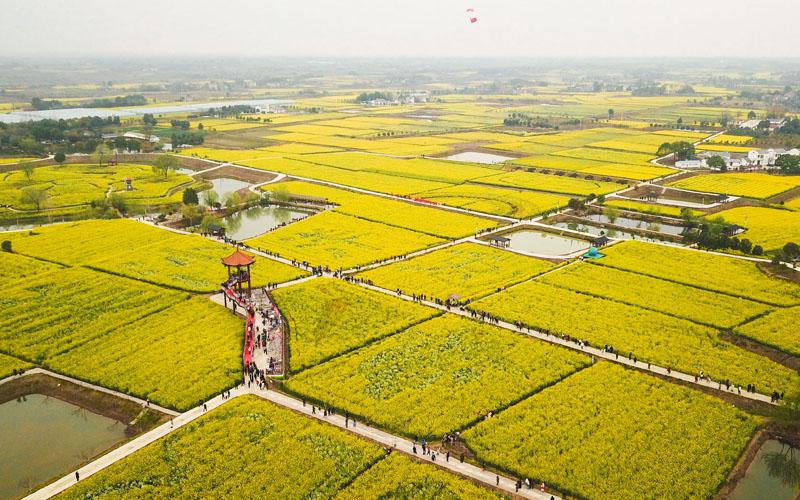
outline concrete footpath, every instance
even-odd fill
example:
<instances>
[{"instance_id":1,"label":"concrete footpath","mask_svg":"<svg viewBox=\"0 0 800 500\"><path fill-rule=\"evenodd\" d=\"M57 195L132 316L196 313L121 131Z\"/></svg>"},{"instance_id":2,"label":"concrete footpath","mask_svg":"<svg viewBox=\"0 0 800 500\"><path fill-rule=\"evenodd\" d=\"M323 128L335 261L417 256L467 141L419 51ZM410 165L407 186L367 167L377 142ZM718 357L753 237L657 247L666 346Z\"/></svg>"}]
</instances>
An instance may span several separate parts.
<instances>
[{"instance_id":1,"label":"concrete footpath","mask_svg":"<svg viewBox=\"0 0 800 500\"><path fill-rule=\"evenodd\" d=\"M311 405L279 392L238 387L231 390L231 398L224 401L220 395L211 399L204 404L177 416L172 420L126 443L78 469L81 481L95 474L152 443L164 437L234 398L248 394L252 394L278 405L335 426L373 441L385 447L393 448L397 452L401 452L441 468L520 497L540 500L561 499L549 493L542 492L537 489L523 489L515 493L515 479L501 476L497 486L497 474L466 462L462 463L454 456L447 462L444 454L439 456L435 462L412 452L412 443L406 439L360 423L353 425L351 420L349 424L345 422L345 417L338 415L323 416L321 410L313 414ZM25 499L49 499L76 484L75 470L28 496Z\"/></svg>"}]
</instances>

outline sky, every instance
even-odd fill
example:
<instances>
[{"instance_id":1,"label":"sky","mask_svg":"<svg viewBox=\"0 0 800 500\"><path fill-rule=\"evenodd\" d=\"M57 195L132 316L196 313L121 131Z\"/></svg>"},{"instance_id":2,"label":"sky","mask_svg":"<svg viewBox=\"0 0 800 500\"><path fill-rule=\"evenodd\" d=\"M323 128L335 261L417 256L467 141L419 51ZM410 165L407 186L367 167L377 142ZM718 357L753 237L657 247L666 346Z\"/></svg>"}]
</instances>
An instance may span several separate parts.
<instances>
[{"instance_id":1,"label":"sky","mask_svg":"<svg viewBox=\"0 0 800 500\"><path fill-rule=\"evenodd\" d=\"M194 56L404 57L480 57L485 58L604 57L800 57L800 2L793 0L322 0L43 0L0 0L0 56ZM470 24L466 10L474 7L478 22Z\"/></svg>"}]
</instances>

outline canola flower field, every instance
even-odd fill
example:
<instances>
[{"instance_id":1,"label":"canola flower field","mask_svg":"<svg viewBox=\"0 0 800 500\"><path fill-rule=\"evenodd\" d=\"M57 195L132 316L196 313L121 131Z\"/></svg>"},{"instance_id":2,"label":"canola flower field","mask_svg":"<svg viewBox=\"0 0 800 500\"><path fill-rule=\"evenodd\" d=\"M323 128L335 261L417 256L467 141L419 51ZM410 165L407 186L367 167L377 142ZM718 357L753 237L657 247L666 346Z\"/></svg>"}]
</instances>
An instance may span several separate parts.
<instances>
[{"instance_id":1,"label":"canola flower field","mask_svg":"<svg viewBox=\"0 0 800 500\"><path fill-rule=\"evenodd\" d=\"M463 243L410 259L397 262L361 273L356 276L391 291L399 289L406 294L424 295L429 299L437 299L445 301L452 297L456 297L458 301L477 298L493 292L500 288L529 278L550 269L553 265L546 261L513 253L476 243Z\"/></svg>"},{"instance_id":2,"label":"canola flower field","mask_svg":"<svg viewBox=\"0 0 800 500\"><path fill-rule=\"evenodd\" d=\"M18 233L13 242L15 252L66 264L87 266L143 281L191 292L215 292L225 277L218 267L219 259L233 252L231 247L202 238L197 235L183 235L148 226L132 220L116 219L59 224L38 229L31 233ZM257 257L253 269L253 286L262 286L269 282L275 283L292 280L308 273L275 261Z\"/></svg>"},{"instance_id":3,"label":"canola flower field","mask_svg":"<svg viewBox=\"0 0 800 500\"><path fill-rule=\"evenodd\" d=\"M463 436L467 444L484 463L492 464L515 475L533 478L580 497L633 499L648 498L707 498L713 496L744 448L758 423L756 419L713 397L605 362L601 362L575 374L466 431Z\"/></svg>"},{"instance_id":4,"label":"canola flower field","mask_svg":"<svg viewBox=\"0 0 800 500\"><path fill-rule=\"evenodd\" d=\"M422 437L440 436L478 420L480 414L499 410L589 364L588 357L536 341L517 334L465 318L446 315L417 325L403 332L305 371L286 382L287 390L327 404L402 435Z\"/></svg>"},{"instance_id":5,"label":"canola flower field","mask_svg":"<svg viewBox=\"0 0 800 500\"><path fill-rule=\"evenodd\" d=\"M432 317L437 311L334 279L317 279L273 292L273 296L289 326L290 369L295 373L381 338L403 330L410 325Z\"/></svg>"},{"instance_id":6,"label":"canola flower field","mask_svg":"<svg viewBox=\"0 0 800 500\"><path fill-rule=\"evenodd\" d=\"M703 174L685 178L671 183L670 186L690 190L761 199L769 198L800 186L800 177L794 176L783 176L757 173L732 172L728 173Z\"/></svg>"},{"instance_id":7,"label":"canola flower field","mask_svg":"<svg viewBox=\"0 0 800 500\"><path fill-rule=\"evenodd\" d=\"M738 237L743 238L748 238L755 244L761 245L767 251L780 249L787 243L800 243L800 215L793 211L761 207L737 207L719 212L715 215L721 217L728 223L734 223L746 228L745 232Z\"/></svg>"},{"instance_id":8,"label":"canola flower field","mask_svg":"<svg viewBox=\"0 0 800 500\"><path fill-rule=\"evenodd\" d=\"M403 255L441 243L443 239L412 231L333 212L324 212L292 224L285 228L245 241L249 246L270 251L283 257L309 263L316 266L327 266L331 269L345 269Z\"/></svg>"}]
</instances>

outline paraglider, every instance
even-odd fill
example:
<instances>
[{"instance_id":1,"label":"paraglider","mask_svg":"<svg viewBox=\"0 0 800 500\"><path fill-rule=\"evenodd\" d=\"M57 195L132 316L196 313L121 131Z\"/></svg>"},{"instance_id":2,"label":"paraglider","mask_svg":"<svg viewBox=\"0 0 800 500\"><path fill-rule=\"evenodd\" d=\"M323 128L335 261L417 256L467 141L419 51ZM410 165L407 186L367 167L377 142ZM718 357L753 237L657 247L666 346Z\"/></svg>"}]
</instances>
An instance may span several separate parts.
<instances>
[{"instance_id":1,"label":"paraglider","mask_svg":"<svg viewBox=\"0 0 800 500\"><path fill-rule=\"evenodd\" d=\"M470 23L473 24L477 22L478 20L474 8L468 8L466 11L467 17Z\"/></svg>"}]
</instances>

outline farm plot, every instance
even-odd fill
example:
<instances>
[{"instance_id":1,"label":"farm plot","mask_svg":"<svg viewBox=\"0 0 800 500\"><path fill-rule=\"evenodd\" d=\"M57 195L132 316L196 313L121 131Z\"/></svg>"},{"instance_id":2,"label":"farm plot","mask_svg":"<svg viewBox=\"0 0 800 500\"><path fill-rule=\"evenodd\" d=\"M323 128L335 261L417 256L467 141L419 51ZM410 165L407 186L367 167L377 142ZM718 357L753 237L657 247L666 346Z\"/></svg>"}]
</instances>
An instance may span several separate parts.
<instances>
[{"instance_id":1,"label":"farm plot","mask_svg":"<svg viewBox=\"0 0 800 500\"><path fill-rule=\"evenodd\" d=\"M506 187L470 184L462 184L454 186L416 193L418 197L451 206L484 213L519 218L527 218L536 216L548 211L567 206L570 197L564 195L515 189Z\"/></svg>"},{"instance_id":2,"label":"farm plot","mask_svg":"<svg viewBox=\"0 0 800 500\"><path fill-rule=\"evenodd\" d=\"M752 150L752 147L744 146L731 145L717 144L712 144L704 143L697 146L697 150L702 151L715 151L737 153L746 153Z\"/></svg>"},{"instance_id":3,"label":"farm plot","mask_svg":"<svg viewBox=\"0 0 800 500\"><path fill-rule=\"evenodd\" d=\"M100 337L96 337L47 361L48 366L60 372L110 388L151 400L161 405L185 411L214 395L235 385L241 378L241 365L243 320L204 297L196 297L186 301L179 302L160 312L115 328Z\"/></svg>"},{"instance_id":4,"label":"farm plot","mask_svg":"<svg viewBox=\"0 0 800 500\"><path fill-rule=\"evenodd\" d=\"M617 353L636 356L641 362L649 362L688 373L698 373L701 369L714 380L729 380L741 386L753 383L768 393L775 390L790 392L797 389L800 378L797 373L770 360L721 340L715 330L675 317L610 300L591 296L547 284L535 280L520 284L471 304L472 309L489 313L509 321L519 321L536 329L555 335L562 335L585 340L594 346L611 345Z\"/></svg>"},{"instance_id":5,"label":"farm plot","mask_svg":"<svg viewBox=\"0 0 800 500\"><path fill-rule=\"evenodd\" d=\"M58 208L85 205L91 202L105 197L110 188L117 194L125 198L138 201L149 201L153 203L180 201L180 198L168 198L169 193L193 182L191 177L181 174L172 174L166 178L154 173L151 166L132 164L106 165L101 166L93 165L69 164L70 165L41 167L34 169L30 180L23 171L13 171L3 174L0 183L0 205L7 205L24 210L32 210L42 208ZM22 196L26 189L44 190L49 198L39 206L30 199ZM133 191L125 191L124 181L127 177L132 179Z\"/></svg>"},{"instance_id":6,"label":"farm plot","mask_svg":"<svg viewBox=\"0 0 800 500\"><path fill-rule=\"evenodd\" d=\"M412 231L333 212L325 212L294 223L289 226L246 241L248 245L255 248L263 248L287 258L316 265L326 266L332 269L344 269L362 265L402 255L441 243L445 240L421 233Z\"/></svg>"},{"instance_id":7,"label":"farm plot","mask_svg":"<svg viewBox=\"0 0 800 500\"><path fill-rule=\"evenodd\" d=\"M748 238L755 244L761 245L765 250L776 250L791 242L800 243L800 214L794 211L760 207L737 207L720 212L714 215L724 218L726 222L737 224L747 228L744 234L738 236L741 238Z\"/></svg>"},{"instance_id":8,"label":"farm plot","mask_svg":"<svg viewBox=\"0 0 800 500\"><path fill-rule=\"evenodd\" d=\"M567 267L542 277L540 281L552 285L645 308L703 324L720 328L729 328L770 310L769 306L742 298L734 297L671 282L609 267L584 263Z\"/></svg>"},{"instance_id":9,"label":"farm plot","mask_svg":"<svg viewBox=\"0 0 800 500\"><path fill-rule=\"evenodd\" d=\"M289 327L290 367L294 373L383 337L390 335L437 314L436 310L428 308L338 280L321 278L274 291L273 296Z\"/></svg>"},{"instance_id":10,"label":"farm plot","mask_svg":"<svg viewBox=\"0 0 800 500\"><path fill-rule=\"evenodd\" d=\"M547 386L586 365L589 360L584 356L482 323L446 314L359 350L305 371L289 380L285 385L289 390L329 404L400 434L410 436L440 436L478 420L478 414L495 411Z\"/></svg>"},{"instance_id":11,"label":"farm plot","mask_svg":"<svg viewBox=\"0 0 800 500\"><path fill-rule=\"evenodd\" d=\"M542 168L578 172L585 175L591 175L601 177L616 177L628 179L645 180L676 172L671 169L649 165L636 165L604 162L595 160L580 158L571 158L552 154L554 155L542 155L520 158L512 162L516 164L525 165Z\"/></svg>"},{"instance_id":12,"label":"farm plot","mask_svg":"<svg viewBox=\"0 0 800 500\"><path fill-rule=\"evenodd\" d=\"M90 221L45 227L14 241L14 248L17 252L72 265L85 265L140 280L192 292L212 292L219 289L219 285L226 276L218 260L234 251L231 247L211 241L196 235L183 235L155 228L127 219L102 221ZM269 282L277 283L291 280L308 274L293 267L267 259L256 257L252 278L255 286L262 286Z\"/></svg>"},{"instance_id":13,"label":"farm plot","mask_svg":"<svg viewBox=\"0 0 800 500\"><path fill-rule=\"evenodd\" d=\"M459 300L473 299L495 291L500 288L529 278L550 269L553 265L548 262L476 243L464 243L427 254L370 270L357 275L387 290L401 290L407 294L413 293L444 301L453 296L457 296Z\"/></svg>"},{"instance_id":14,"label":"farm plot","mask_svg":"<svg viewBox=\"0 0 800 500\"><path fill-rule=\"evenodd\" d=\"M518 477L532 477L578 497L631 499L652 498L708 498L714 496L758 425L755 418L713 397L602 361L533 396L469 430L462 435L479 459L511 472Z\"/></svg>"},{"instance_id":15,"label":"farm plot","mask_svg":"<svg viewBox=\"0 0 800 500\"><path fill-rule=\"evenodd\" d=\"M161 289L153 286L79 268L70 268L42 274L22 281L13 282L11 287L5 290L0 299L3 314L0 318L0 342L7 353L37 362L45 361L57 354L69 350L131 322L164 309L174 303L185 299L185 295Z\"/></svg>"},{"instance_id":16,"label":"farm plot","mask_svg":"<svg viewBox=\"0 0 800 500\"><path fill-rule=\"evenodd\" d=\"M331 497L379 460L385 453L380 447L329 425L312 420L251 396L243 396L232 401L141 450L77 484L63 494L65 498L83 498L99 496L111 496L121 498L180 498L207 495L230 498Z\"/></svg>"},{"instance_id":17,"label":"farm plot","mask_svg":"<svg viewBox=\"0 0 800 500\"><path fill-rule=\"evenodd\" d=\"M614 198L609 198L605 200L604 205L609 206L617 207L625 210L629 210L651 214L672 217L680 217L682 208L680 207L642 202L630 199Z\"/></svg>"},{"instance_id":18,"label":"farm plot","mask_svg":"<svg viewBox=\"0 0 800 500\"><path fill-rule=\"evenodd\" d=\"M679 248L633 241L626 241L605 250L606 256L596 263L630 271L729 295L782 306L800 304L800 286L780 279L770 278L759 270L755 263L748 261Z\"/></svg>"},{"instance_id":19,"label":"farm plot","mask_svg":"<svg viewBox=\"0 0 800 500\"><path fill-rule=\"evenodd\" d=\"M504 497L483 488L472 482L446 472L431 465L420 462L398 453L394 453L387 458L379 462L357 478L352 484L338 494L336 498L343 500L358 498L362 499L415 498L429 498L457 500L467 500L498 499Z\"/></svg>"},{"instance_id":20,"label":"farm plot","mask_svg":"<svg viewBox=\"0 0 800 500\"><path fill-rule=\"evenodd\" d=\"M553 154L570 158L587 159L609 163L613 163L635 165L648 165L649 161L652 157L650 155L592 148L578 148L574 149L563 150Z\"/></svg>"},{"instance_id":21,"label":"farm plot","mask_svg":"<svg viewBox=\"0 0 800 500\"><path fill-rule=\"evenodd\" d=\"M408 177L432 181L452 183L460 183L467 180L490 176L498 173L497 169L482 167L470 164L456 163L449 161L416 158L412 159L404 159L372 154L341 152L315 155L306 161L349 170L379 173L403 177Z\"/></svg>"},{"instance_id":22,"label":"farm plot","mask_svg":"<svg viewBox=\"0 0 800 500\"><path fill-rule=\"evenodd\" d=\"M274 157L279 158L283 153L261 149L239 150L199 147L182 150L181 155L213 160L220 162L234 162L239 163L245 160L268 157ZM209 163L208 168L215 166Z\"/></svg>"},{"instance_id":23,"label":"farm plot","mask_svg":"<svg viewBox=\"0 0 800 500\"><path fill-rule=\"evenodd\" d=\"M47 273L61 269L59 265L8 252L2 252L0 255L0 279L4 284L9 285L16 279L28 279L41 274ZM6 239L8 235L1 235L0 239Z\"/></svg>"},{"instance_id":24,"label":"farm plot","mask_svg":"<svg viewBox=\"0 0 800 500\"><path fill-rule=\"evenodd\" d=\"M403 196L432 189L450 186L451 184L407 177L401 177L371 172L356 171L306 162L288 158L270 158L272 159L253 160L243 161L242 165L264 170L284 173L291 176L327 182L381 193L399 195Z\"/></svg>"},{"instance_id":25,"label":"farm plot","mask_svg":"<svg viewBox=\"0 0 800 500\"><path fill-rule=\"evenodd\" d=\"M800 176L783 176L760 173L750 173L734 172L728 173L702 174L678 180L669 184L670 186L684 189L760 199L765 199L800 186Z\"/></svg>"},{"instance_id":26,"label":"farm plot","mask_svg":"<svg viewBox=\"0 0 800 500\"><path fill-rule=\"evenodd\" d=\"M17 358L0 353L0 380L11 375L18 370L23 370L32 367L31 363L21 360Z\"/></svg>"},{"instance_id":27,"label":"farm plot","mask_svg":"<svg viewBox=\"0 0 800 500\"><path fill-rule=\"evenodd\" d=\"M527 189L585 196L591 194L602 195L618 190L622 187L612 182L593 181L562 176L519 171L501 173L494 176L482 178L478 181L482 183L504 186L508 186Z\"/></svg>"},{"instance_id":28,"label":"farm plot","mask_svg":"<svg viewBox=\"0 0 800 500\"><path fill-rule=\"evenodd\" d=\"M778 309L764 316L736 328L734 332L795 356L800 356L800 340L797 327L800 322L800 307Z\"/></svg>"},{"instance_id":29,"label":"farm plot","mask_svg":"<svg viewBox=\"0 0 800 500\"><path fill-rule=\"evenodd\" d=\"M300 195L320 197L338 205L334 211L363 219L408 229L438 237L457 238L473 234L481 230L497 227L498 223L491 220L473 216L396 200L305 182L287 182L264 186L265 191L283 187L292 195Z\"/></svg>"}]
</instances>

